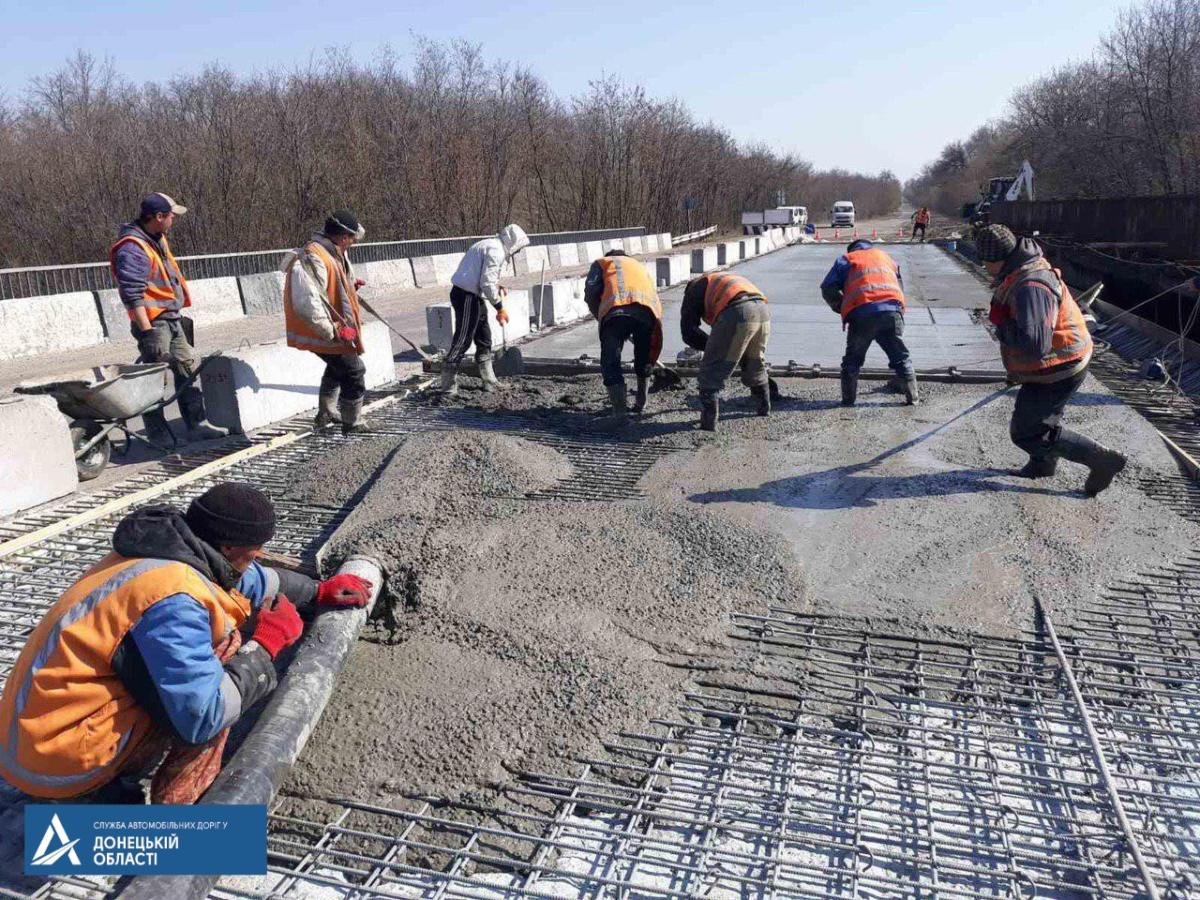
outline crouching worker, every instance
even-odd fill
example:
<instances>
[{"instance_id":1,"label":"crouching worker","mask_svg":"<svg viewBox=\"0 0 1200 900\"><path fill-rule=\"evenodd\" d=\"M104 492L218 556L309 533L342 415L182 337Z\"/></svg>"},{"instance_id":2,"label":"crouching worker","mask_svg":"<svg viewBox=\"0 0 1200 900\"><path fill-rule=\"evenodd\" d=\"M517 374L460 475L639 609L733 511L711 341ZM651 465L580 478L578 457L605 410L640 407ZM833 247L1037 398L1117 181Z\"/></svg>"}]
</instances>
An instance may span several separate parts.
<instances>
[{"instance_id":1,"label":"crouching worker","mask_svg":"<svg viewBox=\"0 0 1200 900\"><path fill-rule=\"evenodd\" d=\"M161 761L151 785L152 803L195 803L218 775L230 725L277 686L275 656L300 638L303 626L297 607L360 606L370 601L371 584L344 574L319 584L304 576L264 567L254 560L276 527L273 505L263 493L245 484L223 483L194 500L184 515L169 506L145 506L120 521L113 535L113 550L64 593L34 630L9 675L0 702L0 773L11 785L35 797L100 802L142 802L141 780Z\"/></svg>"},{"instance_id":2,"label":"crouching worker","mask_svg":"<svg viewBox=\"0 0 1200 900\"><path fill-rule=\"evenodd\" d=\"M698 277L689 282L684 294L681 311L682 340L689 346L703 352L698 378L699 393L702 406L700 428L715 432L719 416L719 394L736 366L741 366L743 384L749 387L757 402L757 415L769 416L771 407L768 372L764 361L770 330L770 319L766 296L747 278L725 272ZM701 320L711 327L707 335L699 327Z\"/></svg>"},{"instance_id":3,"label":"crouching worker","mask_svg":"<svg viewBox=\"0 0 1200 900\"><path fill-rule=\"evenodd\" d=\"M655 284L645 267L638 260L628 257L623 250L615 249L593 262L586 279L584 299L599 324L602 376L615 414L622 417L628 409L625 381L621 369L622 350L626 341L631 339L634 349L634 371L638 382L634 411L640 413L645 407L651 370L662 350L662 308Z\"/></svg>"},{"instance_id":4,"label":"crouching worker","mask_svg":"<svg viewBox=\"0 0 1200 900\"><path fill-rule=\"evenodd\" d=\"M495 310L498 323L503 327L508 321L508 314L502 306L506 291L499 281L505 265L531 242L520 226L511 223L496 236L478 241L467 250L453 275L450 297L455 323L451 346L444 359L439 389L452 397L458 393L457 370L469 346L474 342L476 359L484 392L493 392L499 385L493 369L491 328L484 303L490 304Z\"/></svg>"},{"instance_id":5,"label":"crouching worker","mask_svg":"<svg viewBox=\"0 0 1200 900\"><path fill-rule=\"evenodd\" d=\"M361 333L361 314L357 291L364 283L354 277L347 251L365 236L365 230L351 211L339 210L327 218L323 230L312 235L302 247L285 258L284 304L287 346L315 353L325 364L318 395L318 411L313 426L320 428L341 423L343 434L368 431L368 425L360 419L366 388L366 367L362 359L365 349Z\"/></svg>"}]
</instances>

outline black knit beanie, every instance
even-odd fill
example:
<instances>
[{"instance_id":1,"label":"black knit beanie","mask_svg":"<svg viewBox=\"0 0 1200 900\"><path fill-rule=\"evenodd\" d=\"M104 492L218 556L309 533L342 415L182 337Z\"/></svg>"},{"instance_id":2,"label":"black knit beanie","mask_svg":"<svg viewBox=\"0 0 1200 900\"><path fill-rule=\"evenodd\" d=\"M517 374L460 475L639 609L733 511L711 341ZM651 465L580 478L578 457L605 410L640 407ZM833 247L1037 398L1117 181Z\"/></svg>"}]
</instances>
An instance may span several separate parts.
<instances>
[{"instance_id":1,"label":"black knit beanie","mask_svg":"<svg viewBox=\"0 0 1200 900\"><path fill-rule=\"evenodd\" d=\"M335 210L326 220L324 227L324 234L329 237L335 237L343 235L357 235L361 227L358 219L352 211L344 209Z\"/></svg>"},{"instance_id":2,"label":"black knit beanie","mask_svg":"<svg viewBox=\"0 0 1200 900\"><path fill-rule=\"evenodd\" d=\"M247 484L228 482L216 485L192 501L185 515L185 521L194 534L212 546L248 547L265 545L274 534L276 519L273 503L263 492Z\"/></svg>"},{"instance_id":3,"label":"black knit beanie","mask_svg":"<svg viewBox=\"0 0 1200 900\"><path fill-rule=\"evenodd\" d=\"M973 235L979 257L983 262L998 262L1006 260L1017 247L1018 242L1017 238L1011 230L1002 224L990 224L976 230Z\"/></svg>"}]
</instances>

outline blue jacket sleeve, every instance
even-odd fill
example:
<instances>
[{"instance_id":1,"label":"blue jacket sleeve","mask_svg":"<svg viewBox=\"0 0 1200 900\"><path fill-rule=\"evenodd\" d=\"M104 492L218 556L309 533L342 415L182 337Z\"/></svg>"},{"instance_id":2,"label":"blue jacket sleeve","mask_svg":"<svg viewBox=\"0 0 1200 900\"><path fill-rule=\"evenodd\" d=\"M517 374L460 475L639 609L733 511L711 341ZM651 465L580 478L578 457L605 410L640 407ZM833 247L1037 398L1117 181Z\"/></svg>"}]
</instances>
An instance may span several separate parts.
<instances>
[{"instance_id":1,"label":"blue jacket sleeve","mask_svg":"<svg viewBox=\"0 0 1200 900\"><path fill-rule=\"evenodd\" d=\"M143 249L131 241L127 241L117 248L114 259L119 298L126 307L132 309L144 305L144 295L150 271L150 262Z\"/></svg>"},{"instance_id":2,"label":"blue jacket sleeve","mask_svg":"<svg viewBox=\"0 0 1200 900\"><path fill-rule=\"evenodd\" d=\"M820 285L821 294L826 303L836 310L840 305L846 281L850 268L850 263L846 255L841 255L831 268Z\"/></svg>"},{"instance_id":3,"label":"blue jacket sleeve","mask_svg":"<svg viewBox=\"0 0 1200 900\"><path fill-rule=\"evenodd\" d=\"M1015 319L1006 322L997 329L997 335L1002 343L1031 355L1043 357L1051 351L1054 326L1058 311L1057 299L1050 291L1039 285L1026 283L1017 287L1015 298Z\"/></svg>"},{"instance_id":4,"label":"blue jacket sleeve","mask_svg":"<svg viewBox=\"0 0 1200 900\"><path fill-rule=\"evenodd\" d=\"M280 583L278 574L274 570L263 566L257 562L253 562L242 575L235 588L250 601L253 610L258 610L266 599L273 598L279 591Z\"/></svg>"},{"instance_id":5,"label":"blue jacket sleeve","mask_svg":"<svg viewBox=\"0 0 1200 900\"><path fill-rule=\"evenodd\" d=\"M178 734L188 743L201 744L209 740L228 724L226 713L226 698L222 688L226 670L212 649L212 634L208 612L190 595L181 593L170 596L152 605L142 616L131 632L168 717Z\"/></svg>"}]
</instances>

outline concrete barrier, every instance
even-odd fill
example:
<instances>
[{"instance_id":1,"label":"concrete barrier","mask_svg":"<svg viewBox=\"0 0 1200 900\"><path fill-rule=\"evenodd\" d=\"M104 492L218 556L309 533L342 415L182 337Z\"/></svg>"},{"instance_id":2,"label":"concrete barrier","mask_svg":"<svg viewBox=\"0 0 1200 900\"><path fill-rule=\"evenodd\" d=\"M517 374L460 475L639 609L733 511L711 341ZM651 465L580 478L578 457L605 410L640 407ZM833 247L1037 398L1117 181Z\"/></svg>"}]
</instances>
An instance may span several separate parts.
<instances>
[{"instance_id":1,"label":"concrete barrier","mask_svg":"<svg viewBox=\"0 0 1200 900\"><path fill-rule=\"evenodd\" d=\"M285 419L315 407L325 363L313 353L290 348L280 340L225 351L206 366L202 381L207 414L212 422L240 433ZM381 322L371 322L363 324L362 335L366 350L362 359L367 367L366 379L368 387L376 387L394 380L395 374L390 332Z\"/></svg>"},{"instance_id":2,"label":"concrete barrier","mask_svg":"<svg viewBox=\"0 0 1200 900\"><path fill-rule=\"evenodd\" d=\"M433 256L420 256L411 259L415 285L419 288L425 288L437 286L437 275Z\"/></svg>"},{"instance_id":3,"label":"concrete barrier","mask_svg":"<svg viewBox=\"0 0 1200 900\"><path fill-rule=\"evenodd\" d=\"M283 306L283 290L285 274L277 271L240 277L238 281L246 315L282 314Z\"/></svg>"},{"instance_id":4,"label":"concrete barrier","mask_svg":"<svg viewBox=\"0 0 1200 900\"><path fill-rule=\"evenodd\" d=\"M463 257L464 253L446 253L432 256L436 285L448 287L451 285L451 279Z\"/></svg>"},{"instance_id":5,"label":"concrete barrier","mask_svg":"<svg viewBox=\"0 0 1200 900\"><path fill-rule=\"evenodd\" d=\"M723 242L717 245L718 265L731 265L741 260L741 242L735 241L730 242Z\"/></svg>"},{"instance_id":6,"label":"concrete barrier","mask_svg":"<svg viewBox=\"0 0 1200 900\"><path fill-rule=\"evenodd\" d=\"M541 328L564 325L577 320L590 313L583 299L584 278L562 278L555 279L544 286L536 285L531 290L531 325L537 325L539 314Z\"/></svg>"},{"instance_id":7,"label":"concrete barrier","mask_svg":"<svg viewBox=\"0 0 1200 900\"><path fill-rule=\"evenodd\" d=\"M646 254L655 254L659 252L660 248L657 234L650 234L642 237L642 252Z\"/></svg>"},{"instance_id":8,"label":"concrete barrier","mask_svg":"<svg viewBox=\"0 0 1200 900\"><path fill-rule=\"evenodd\" d=\"M715 270L718 266L718 250L716 246L707 246L692 250L690 258L690 270L692 274L700 274Z\"/></svg>"},{"instance_id":9,"label":"concrete barrier","mask_svg":"<svg viewBox=\"0 0 1200 900\"><path fill-rule=\"evenodd\" d=\"M690 267L690 254L681 253L658 257L655 261L655 279L658 287L668 287L682 282L688 279Z\"/></svg>"},{"instance_id":10,"label":"concrete barrier","mask_svg":"<svg viewBox=\"0 0 1200 900\"><path fill-rule=\"evenodd\" d=\"M604 255L605 251L600 241L589 241L587 242L581 242L577 244L577 253L580 265L590 265L594 261Z\"/></svg>"},{"instance_id":11,"label":"concrete barrier","mask_svg":"<svg viewBox=\"0 0 1200 900\"><path fill-rule=\"evenodd\" d=\"M192 305L184 314L190 317L198 327L229 321L243 317L245 313L236 276L190 281L188 284Z\"/></svg>"},{"instance_id":12,"label":"concrete barrier","mask_svg":"<svg viewBox=\"0 0 1200 900\"><path fill-rule=\"evenodd\" d=\"M39 396L11 396L0 399L0 433L8 437L0 447L0 517L25 510L70 493L79 485L68 421L60 412L52 398ZM2 301L1 306L14 301Z\"/></svg>"},{"instance_id":13,"label":"concrete barrier","mask_svg":"<svg viewBox=\"0 0 1200 900\"><path fill-rule=\"evenodd\" d=\"M56 295L0 300L0 360L7 360L42 354L76 349L101 343L106 336L94 293L83 291Z\"/></svg>"},{"instance_id":14,"label":"concrete barrier","mask_svg":"<svg viewBox=\"0 0 1200 900\"><path fill-rule=\"evenodd\" d=\"M637 255L644 252L644 239L640 236L628 236L623 239L623 247L626 253L630 255Z\"/></svg>"},{"instance_id":15,"label":"concrete barrier","mask_svg":"<svg viewBox=\"0 0 1200 900\"><path fill-rule=\"evenodd\" d=\"M603 254L606 254L610 251L616 249L625 249L623 239L609 239L601 242Z\"/></svg>"},{"instance_id":16,"label":"concrete barrier","mask_svg":"<svg viewBox=\"0 0 1200 900\"><path fill-rule=\"evenodd\" d=\"M509 323L503 333L496 318L495 310L490 303L485 303L492 334L493 348L500 348L504 339L512 343L530 334L530 307L531 299L529 290L510 290L504 300L503 305L509 316ZM452 341L454 325L453 309L448 301L426 306L427 343L440 350L448 350Z\"/></svg>"},{"instance_id":17,"label":"concrete barrier","mask_svg":"<svg viewBox=\"0 0 1200 900\"><path fill-rule=\"evenodd\" d=\"M756 255L755 242L751 239L743 239L738 242L739 246L739 258L743 260L749 259Z\"/></svg>"},{"instance_id":18,"label":"concrete barrier","mask_svg":"<svg viewBox=\"0 0 1200 900\"><path fill-rule=\"evenodd\" d=\"M133 339L130 330L130 320L124 306L121 302L117 289L107 289L95 292L96 299L103 330L106 337L109 341L127 341L132 345Z\"/></svg>"},{"instance_id":19,"label":"concrete barrier","mask_svg":"<svg viewBox=\"0 0 1200 900\"><path fill-rule=\"evenodd\" d=\"M410 290L415 287L412 263L407 259L397 259L363 263L354 266L355 276L365 281L364 295L368 298Z\"/></svg>"},{"instance_id":20,"label":"concrete barrier","mask_svg":"<svg viewBox=\"0 0 1200 900\"><path fill-rule=\"evenodd\" d=\"M513 266L517 275L539 275L544 265L547 269L551 268L547 247L543 245L526 247L513 258Z\"/></svg>"},{"instance_id":21,"label":"concrete barrier","mask_svg":"<svg viewBox=\"0 0 1200 900\"><path fill-rule=\"evenodd\" d=\"M672 237L670 231L665 233L659 233L658 236L659 250L665 252L669 251L673 248Z\"/></svg>"},{"instance_id":22,"label":"concrete barrier","mask_svg":"<svg viewBox=\"0 0 1200 900\"><path fill-rule=\"evenodd\" d=\"M576 266L581 264L578 252L578 245L573 243L551 245L547 248L550 267L559 268Z\"/></svg>"}]
</instances>

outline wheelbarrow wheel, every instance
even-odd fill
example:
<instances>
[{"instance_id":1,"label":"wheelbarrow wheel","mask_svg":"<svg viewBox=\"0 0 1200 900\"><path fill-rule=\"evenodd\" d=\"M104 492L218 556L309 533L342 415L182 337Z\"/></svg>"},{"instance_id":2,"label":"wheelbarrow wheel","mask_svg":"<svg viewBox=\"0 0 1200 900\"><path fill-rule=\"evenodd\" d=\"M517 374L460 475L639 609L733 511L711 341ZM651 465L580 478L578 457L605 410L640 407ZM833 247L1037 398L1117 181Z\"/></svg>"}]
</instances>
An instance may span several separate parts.
<instances>
[{"instance_id":1,"label":"wheelbarrow wheel","mask_svg":"<svg viewBox=\"0 0 1200 900\"><path fill-rule=\"evenodd\" d=\"M79 480L84 481L96 478L108 464L112 449L111 440L106 436L95 444L82 456L75 456ZM96 425L73 424L70 429L73 447L76 454L99 432L102 426Z\"/></svg>"}]
</instances>

